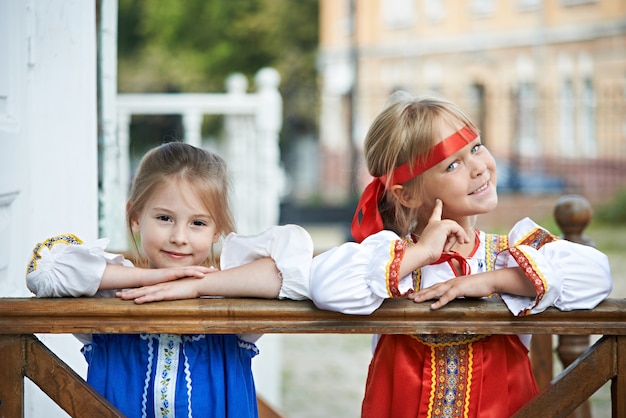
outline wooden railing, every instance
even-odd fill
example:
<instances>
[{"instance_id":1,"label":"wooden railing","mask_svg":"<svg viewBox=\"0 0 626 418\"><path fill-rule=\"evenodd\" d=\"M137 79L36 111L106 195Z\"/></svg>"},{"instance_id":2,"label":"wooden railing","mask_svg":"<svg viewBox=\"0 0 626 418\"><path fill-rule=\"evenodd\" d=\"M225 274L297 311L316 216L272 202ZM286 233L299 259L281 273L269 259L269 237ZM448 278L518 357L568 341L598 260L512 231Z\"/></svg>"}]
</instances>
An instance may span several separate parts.
<instances>
[{"instance_id":1,"label":"wooden railing","mask_svg":"<svg viewBox=\"0 0 626 418\"><path fill-rule=\"evenodd\" d=\"M344 333L437 333L603 335L599 340L543 389L538 396L518 413L517 417L564 417L611 379L612 417L626 417L626 299L608 299L593 310L562 312L552 308L540 314L517 318L512 315L500 300L455 300L441 310L431 311L428 303L418 304L402 299L387 300L377 311L368 316L348 315L320 310L308 301L287 301L248 299L200 299L154 303L139 305L113 298L57 298L53 299L3 298L0 302L0 417L18 417L23 415L23 378L28 377L73 417L93 416L116 417L120 415L112 405L97 394L68 366L64 364L35 337L34 333Z\"/></svg>"}]
</instances>

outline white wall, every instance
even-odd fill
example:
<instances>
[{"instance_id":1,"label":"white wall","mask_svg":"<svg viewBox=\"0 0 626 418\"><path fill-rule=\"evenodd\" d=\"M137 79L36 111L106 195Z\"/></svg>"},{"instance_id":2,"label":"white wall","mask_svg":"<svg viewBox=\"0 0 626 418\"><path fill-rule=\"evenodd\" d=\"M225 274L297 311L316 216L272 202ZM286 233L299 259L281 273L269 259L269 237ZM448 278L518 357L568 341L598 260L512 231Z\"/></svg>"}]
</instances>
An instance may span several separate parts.
<instances>
[{"instance_id":1,"label":"white wall","mask_svg":"<svg viewBox=\"0 0 626 418\"><path fill-rule=\"evenodd\" d=\"M30 296L24 284L25 270L33 244L49 236L72 231L85 240L96 239L98 214L97 187L96 28L95 1L83 0L0 0L0 231L2 238L0 245L0 296ZM79 352L80 344L71 336L47 335L41 338L65 361L84 375L86 365ZM68 416L44 395L37 395L28 385L26 399L26 415L34 417Z\"/></svg>"}]
</instances>

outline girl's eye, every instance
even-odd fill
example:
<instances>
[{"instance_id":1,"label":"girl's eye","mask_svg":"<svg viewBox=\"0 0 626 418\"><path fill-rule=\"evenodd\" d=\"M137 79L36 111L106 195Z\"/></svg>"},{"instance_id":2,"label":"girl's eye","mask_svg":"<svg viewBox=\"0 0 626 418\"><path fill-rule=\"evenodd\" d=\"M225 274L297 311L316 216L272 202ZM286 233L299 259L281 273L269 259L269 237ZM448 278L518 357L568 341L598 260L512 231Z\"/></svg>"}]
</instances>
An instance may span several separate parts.
<instances>
[{"instance_id":1,"label":"girl's eye","mask_svg":"<svg viewBox=\"0 0 626 418\"><path fill-rule=\"evenodd\" d=\"M162 221L166 222L171 221L171 217L167 215L157 215L156 219Z\"/></svg>"},{"instance_id":2,"label":"girl's eye","mask_svg":"<svg viewBox=\"0 0 626 418\"><path fill-rule=\"evenodd\" d=\"M457 168L460 164L460 162L456 161L452 163L446 168L446 171L452 171Z\"/></svg>"},{"instance_id":3,"label":"girl's eye","mask_svg":"<svg viewBox=\"0 0 626 418\"><path fill-rule=\"evenodd\" d=\"M473 154L479 151L480 149L483 145L479 143L479 144L474 145L472 148L471 153Z\"/></svg>"},{"instance_id":4,"label":"girl's eye","mask_svg":"<svg viewBox=\"0 0 626 418\"><path fill-rule=\"evenodd\" d=\"M205 226L206 224L206 222L200 220L196 220L192 222L192 225L197 226Z\"/></svg>"}]
</instances>

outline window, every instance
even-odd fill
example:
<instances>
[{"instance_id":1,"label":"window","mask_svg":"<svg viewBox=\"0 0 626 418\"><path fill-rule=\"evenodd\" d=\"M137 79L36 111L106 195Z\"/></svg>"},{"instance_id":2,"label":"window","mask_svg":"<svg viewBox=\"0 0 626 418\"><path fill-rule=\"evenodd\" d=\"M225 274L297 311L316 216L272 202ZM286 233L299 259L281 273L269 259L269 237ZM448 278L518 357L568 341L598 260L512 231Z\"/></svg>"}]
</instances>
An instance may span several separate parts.
<instances>
[{"instance_id":1,"label":"window","mask_svg":"<svg viewBox=\"0 0 626 418\"><path fill-rule=\"evenodd\" d=\"M519 83L517 95L517 133L518 149L521 155L528 156L540 155L541 151L538 146L536 136L536 111L537 103L536 92L533 84L528 81Z\"/></svg>"},{"instance_id":2,"label":"window","mask_svg":"<svg viewBox=\"0 0 626 418\"><path fill-rule=\"evenodd\" d=\"M591 78L588 77L584 79L581 101L580 124L580 133L582 144L582 150L584 157L589 158L595 157L597 154L595 134L595 108L596 106L594 89Z\"/></svg>"},{"instance_id":3,"label":"window","mask_svg":"<svg viewBox=\"0 0 626 418\"><path fill-rule=\"evenodd\" d=\"M485 87L483 84L475 83L469 86L468 93L468 100L471 118L474 120L481 132L482 143L489 146L486 119L487 109L485 95Z\"/></svg>"},{"instance_id":4,"label":"window","mask_svg":"<svg viewBox=\"0 0 626 418\"><path fill-rule=\"evenodd\" d=\"M433 23L437 23L441 22L445 19L446 15L445 0L425 0L424 6L425 8L425 14L428 20Z\"/></svg>"},{"instance_id":5,"label":"window","mask_svg":"<svg viewBox=\"0 0 626 418\"><path fill-rule=\"evenodd\" d=\"M440 95L442 90L443 70L441 66L438 62L432 61L427 61L424 65L422 71L422 78L424 82L426 91L430 92L431 94Z\"/></svg>"},{"instance_id":6,"label":"window","mask_svg":"<svg viewBox=\"0 0 626 418\"><path fill-rule=\"evenodd\" d=\"M495 12L495 0L471 0L470 5L470 11L473 16L479 16L479 17L491 15Z\"/></svg>"},{"instance_id":7,"label":"window","mask_svg":"<svg viewBox=\"0 0 626 418\"><path fill-rule=\"evenodd\" d=\"M390 29L398 29L410 27L414 24L414 17L415 13L414 0L385 0L380 2L381 14L384 26Z\"/></svg>"},{"instance_id":8,"label":"window","mask_svg":"<svg viewBox=\"0 0 626 418\"><path fill-rule=\"evenodd\" d=\"M570 77L564 79L561 86L559 102L559 123L560 127L559 134L559 142L560 154L565 157L573 157L575 154L575 134L575 120L574 115L575 111L574 94L573 84Z\"/></svg>"},{"instance_id":9,"label":"window","mask_svg":"<svg viewBox=\"0 0 626 418\"><path fill-rule=\"evenodd\" d=\"M571 6L575 6L580 5L597 3L598 0L560 0L561 5L566 7Z\"/></svg>"},{"instance_id":10,"label":"window","mask_svg":"<svg viewBox=\"0 0 626 418\"><path fill-rule=\"evenodd\" d=\"M523 12L527 12L540 10L542 8L543 4L543 0L517 0L517 7L518 11Z\"/></svg>"},{"instance_id":11,"label":"window","mask_svg":"<svg viewBox=\"0 0 626 418\"><path fill-rule=\"evenodd\" d=\"M531 156L539 154L542 152L538 144L536 120L537 112L537 104L536 89L534 83L534 77L535 73L533 61L527 56L522 55L517 58L516 67L518 82L517 92L515 97L516 119L516 145L519 155Z\"/></svg>"}]
</instances>

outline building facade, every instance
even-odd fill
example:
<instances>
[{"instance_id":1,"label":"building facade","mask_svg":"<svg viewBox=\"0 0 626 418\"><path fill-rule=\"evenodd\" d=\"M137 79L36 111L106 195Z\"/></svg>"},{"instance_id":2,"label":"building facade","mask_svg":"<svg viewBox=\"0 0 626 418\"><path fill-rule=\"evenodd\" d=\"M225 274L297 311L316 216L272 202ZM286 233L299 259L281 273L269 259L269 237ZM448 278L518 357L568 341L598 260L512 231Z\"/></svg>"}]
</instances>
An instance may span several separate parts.
<instances>
[{"instance_id":1,"label":"building facade","mask_svg":"<svg viewBox=\"0 0 626 418\"><path fill-rule=\"evenodd\" d=\"M349 200L351 192L358 191L370 180L362 164L362 144L369 125L394 90L403 89L415 94L437 94L456 102L466 110L481 129L483 141L506 170L516 176L507 186L514 191L539 192L543 190L580 193L593 200L607 199L626 184L626 1L617 0L320 0L320 142L324 177L322 189L327 203Z\"/></svg>"}]
</instances>

